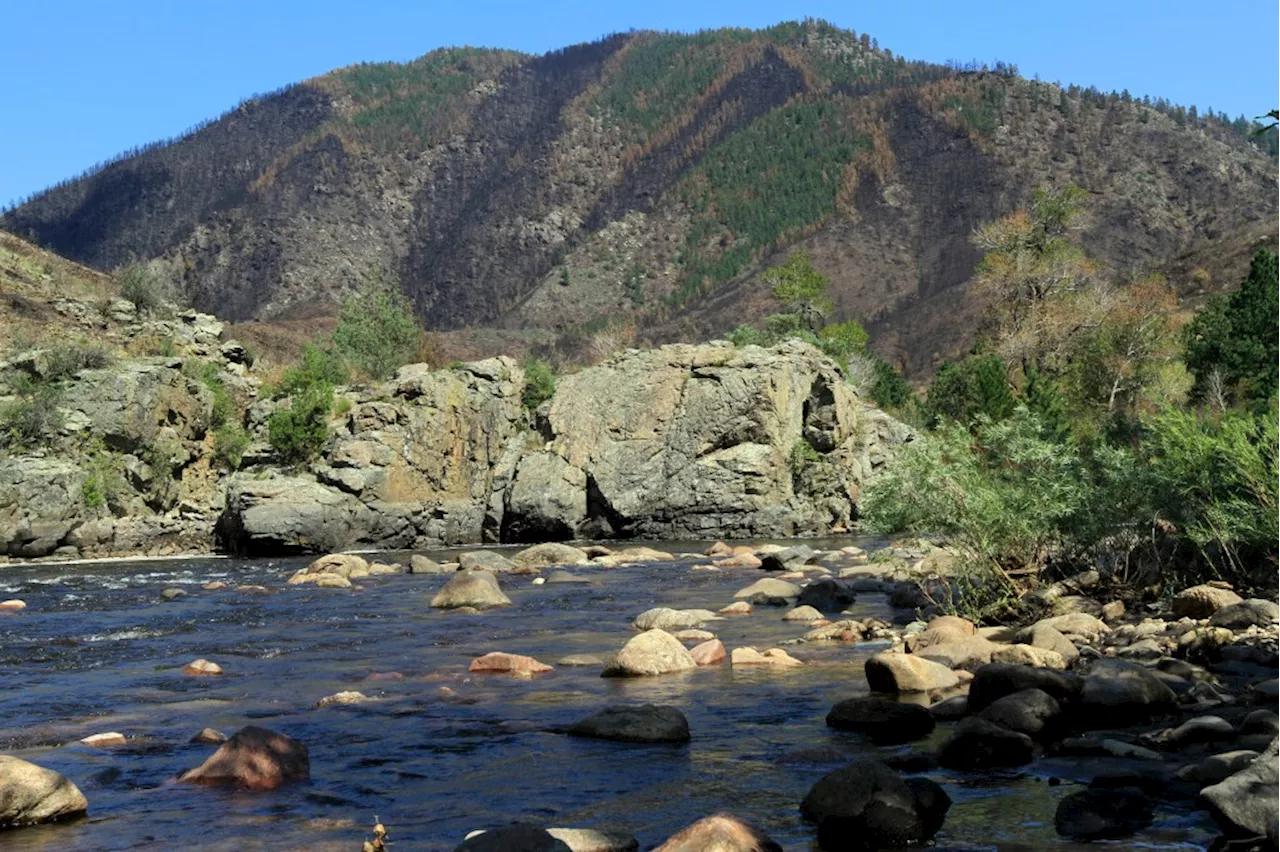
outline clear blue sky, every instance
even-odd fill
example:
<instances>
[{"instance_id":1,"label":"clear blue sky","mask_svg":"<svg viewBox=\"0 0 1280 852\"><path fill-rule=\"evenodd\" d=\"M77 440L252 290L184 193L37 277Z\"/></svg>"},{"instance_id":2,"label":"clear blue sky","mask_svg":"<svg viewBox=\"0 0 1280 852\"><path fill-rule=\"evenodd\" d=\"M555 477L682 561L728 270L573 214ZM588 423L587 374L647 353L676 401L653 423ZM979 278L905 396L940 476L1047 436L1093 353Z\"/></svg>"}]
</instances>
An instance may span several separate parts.
<instances>
[{"instance_id":1,"label":"clear blue sky","mask_svg":"<svg viewBox=\"0 0 1280 852\"><path fill-rule=\"evenodd\" d=\"M130 147L178 133L237 104L243 98L359 61L408 60L442 45L500 46L535 53L629 29L693 30L726 26L758 27L811 15L876 37L881 45L914 60L999 59L1017 64L1023 75L1169 98L1173 102L1253 117L1277 106L1280 14L1276 0L1046 2L853 2L767 3L756 0L694 0L491 2L267 0L194 3L171 0L15 0L4 8L0 73L5 95L0 114L0 204L32 193Z\"/></svg>"}]
</instances>

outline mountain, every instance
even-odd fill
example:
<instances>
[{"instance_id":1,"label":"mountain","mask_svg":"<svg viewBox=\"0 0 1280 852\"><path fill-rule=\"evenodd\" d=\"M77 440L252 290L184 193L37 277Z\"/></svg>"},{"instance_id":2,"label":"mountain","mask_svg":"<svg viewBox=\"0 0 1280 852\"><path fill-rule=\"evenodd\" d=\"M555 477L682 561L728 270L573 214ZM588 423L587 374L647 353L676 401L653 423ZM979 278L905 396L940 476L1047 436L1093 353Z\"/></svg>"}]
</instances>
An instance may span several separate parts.
<instances>
[{"instance_id":1,"label":"mountain","mask_svg":"<svg viewBox=\"0 0 1280 852\"><path fill-rule=\"evenodd\" d=\"M90 266L106 270L134 258L159 259L197 307L230 320L297 318L322 313L372 265L393 270L429 328L542 329L569 335L625 322L654 342L710 336L777 310L757 273L793 247L804 248L830 278L839 316L862 319L881 353L916 374L969 345L980 309L964 288L979 255L969 240L974 228L1024 204L1035 186L1074 182L1091 193L1085 245L1099 261L1121 271L1183 268L1187 258L1212 257L1215 244L1275 242L1276 214L1274 139L1249 140L1247 125L1164 103L1023 79L1010 67L972 69L908 61L861 35L813 20L759 30L621 34L536 57L500 50L447 48L411 62L352 66L251 101L177 140L147 147L38 195L0 216L0 227ZM1209 265L1193 282L1200 289L1229 286L1243 270Z\"/></svg>"}]
</instances>

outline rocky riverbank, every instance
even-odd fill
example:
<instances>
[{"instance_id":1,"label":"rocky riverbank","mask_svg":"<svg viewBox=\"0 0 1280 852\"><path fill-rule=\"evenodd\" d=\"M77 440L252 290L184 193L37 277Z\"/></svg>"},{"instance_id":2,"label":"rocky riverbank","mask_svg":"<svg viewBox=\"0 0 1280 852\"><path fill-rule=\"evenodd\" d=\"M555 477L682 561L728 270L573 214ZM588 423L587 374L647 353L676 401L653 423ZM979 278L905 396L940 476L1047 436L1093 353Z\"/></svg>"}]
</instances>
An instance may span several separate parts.
<instances>
[{"instance_id":1,"label":"rocky riverbank","mask_svg":"<svg viewBox=\"0 0 1280 852\"><path fill-rule=\"evenodd\" d=\"M305 609L368 608L383 584L395 584L401 600L410 583L426 583L427 623L467 624L469 664L461 674L442 669L424 675L378 672L301 707L252 712L260 720L189 765L183 779L279 792L305 778L315 785L337 769L332 746L308 720L335 707L365 708L373 725L390 738L399 720L464 713L474 702L498 701L502 741L487 760L502 762L518 735L563 734L644 763L674 771L711 739L739 760L759 746L709 728L699 707L766 684L781 708L823 676L840 685L823 711L782 711L774 733L790 744L775 757L775 784L782 766L804 766L805 787L780 809L799 814L822 849L895 847L968 835L950 824L964 813L966 790L1033 783L1053 797L1052 831L1065 842L1129 838L1151 845L1150 826L1200 814L1217 822L1228 848L1274 848L1276 830L1277 604L1242 598L1221 585L1192 586L1161 605L1129 613L1120 602L1090 597L1103 587L1086 575L1025 599L1026 612L1040 612L1018 624L984 628L952 615L915 620L919 581L945 563L945 551L906 542L868 555L860 549L713 545L702 557L653 549L539 545L520 552L468 551L447 562L416 555L404 565L371 563L351 554L324 557L267 587L208 583L161 606L206 597L231 605L237 597L279 595L272 609L282 613L289 597L306 596ZM631 606L630 631L597 636L593 653L564 653L564 638L529 616L536 599L614 600L630 570L657 563L674 584L666 606ZM623 833L524 825L514 830L492 815L458 849L635 849L638 842ZM753 806L742 819L715 814L669 836L666 850L782 848L767 836L787 819ZM46 789L49 813L72 814L85 803L69 783L5 763L6 779L23 779L27 813L34 813ZM242 675L250 661L214 652L185 676L207 684ZM735 673L725 692L689 698L718 669ZM563 723L544 727L519 715L562 705ZM590 701L583 680L599 674L619 687ZM505 704L518 694L501 684L536 683L534 703ZM127 731L89 744L100 750L131 739ZM448 848L463 838L414 838L433 848ZM717 598L696 590L715 577ZM39 602L11 618L39 617ZM168 754L159 742L149 742L147 754ZM422 705L423 689L436 691L432 705ZM627 752L639 744L671 751ZM328 749L319 764L307 749Z\"/></svg>"},{"instance_id":2,"label":"rocky riverbank","mask_svg":"<svg viewBox=\"0 0 1280 852\"><path fill-rule=\"evenodd\" d=\"M79 558L227 551L245 555L587 538L680 538L809 536L849 531L856 519L859 493L911 431L861 400L831 361L803 342L736 349L724 342L629 351L559 380L555 395L532 412L523 405L524 372L507 357L437 369L421 364L402 367L389 382L340 388L325 447L315 460L298 468L281 466L268 441L268 420L284 403L267 396L249 355L213 317L189 312L171 320L143 320L120 300L83 321L110 325L121 352L163 340L167 354L104 356L99 364L64 366L56 349L25 349L0 366L0 402L17 400L20 389L62 370L46 443L40 449L8 452L0 460L0 553L12 558ZM216 428L229 403L248 435L241 468L231 471Z\"/></svg>"}]
</instances>

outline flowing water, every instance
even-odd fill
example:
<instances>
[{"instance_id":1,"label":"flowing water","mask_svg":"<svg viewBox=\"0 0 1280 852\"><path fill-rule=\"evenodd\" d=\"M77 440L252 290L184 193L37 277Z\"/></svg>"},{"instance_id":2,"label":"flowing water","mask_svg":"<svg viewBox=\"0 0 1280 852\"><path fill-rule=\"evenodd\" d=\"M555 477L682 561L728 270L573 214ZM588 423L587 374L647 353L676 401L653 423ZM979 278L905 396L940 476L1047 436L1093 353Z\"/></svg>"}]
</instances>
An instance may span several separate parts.
<instances>
[{"instance_id":1,"label":"flowing water","mask_svg":"<svg viewBox=\"0 0 1280 852\"><path fill-rule=\"evenodd\" d=\"M595 583L532 585L529 576L501 578L514 606L477 615L431 610L426 603L445 577L402 575L369 578L359 592L283 586L288 575L307 560L197 560L5 567L0 574L0 598L22 597L29 608L0 617L0 750L65 773L90 799L87 820L0 833L0 850L108 850L146 848L358 850L376 816L389 827L396 851L453 849L470 830L521 820L547 825L617 829L635 835L645 850L699 817L727 808L759 824L787 850L817 848L796 806L821 775L855 756L905 754L911 747L879 748L824 726L831 704L867 690L861 664L877 645L806 644L788 648L808 665L787 671L705 668L687 674L635 679L602 679L597 668L560 667L533 680L467 674L469 660L494 649L532 655L549 664L568 654L610 655L631 635L630 620L652 606L721 608L760 571L690 571L690 560L614 569L573 568ZM958 849L1066 849L1052 825L1056 802L1076 785L1049 786L1048 776L1088 780L1081 765L1039 762L1024 771L982 776L933 772L954 801L937 846ZM203 727L231 733L249 723L285 732L310 748L312 781L273 792L251 793L174 784L175 775L200 763L215 747L188 742ZM613 702L675 704L688 716L694 741L688 746L643 746L575 739L551 732ZM728 646L768 647L805 630L768 606L708 625ZM1154 827L1116 848L1189 849L1204 847L1216 833L1205 814L1160 812ZM81 736L108 731L125 733L128 745L97 750L74 744ZM319 698L352 688L378 700L358 705L315 708ZM186 677L181 667L201 656L225 668L221 677ZM883 595L861 595L856 616L892 616ZM213 581L266 586L267 593L199 588ZM167 603L159 592L182 587L190 594Z\"/></svg>"}]
</instances>

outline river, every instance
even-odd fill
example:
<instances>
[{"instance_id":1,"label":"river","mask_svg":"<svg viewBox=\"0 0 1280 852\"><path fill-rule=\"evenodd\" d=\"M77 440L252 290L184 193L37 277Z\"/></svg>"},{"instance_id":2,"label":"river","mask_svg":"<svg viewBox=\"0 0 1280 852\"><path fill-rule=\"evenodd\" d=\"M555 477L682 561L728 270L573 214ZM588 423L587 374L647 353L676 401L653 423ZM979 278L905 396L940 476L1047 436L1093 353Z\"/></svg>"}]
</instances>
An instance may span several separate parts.
<instances>
[{"instance_id":1,"label":"river","mask_svg":"<svg viewBox=\"0 0 1280 852\"><path fill-rule=\"evenodd\" d=\"M823 724L832 703L867 691L861 662L879 646L829 643L787 647L808 665L787 671L733 669L726 664L680 675L635 679L601 679L598 668L560 667L531 681L466 673L470 659L493 650L527 654L552 664L567 654L611 654L629 637L634 616L654 606L722 608L759 570L693 571L689 559L614 569L574 568L595 583L533 585L527 575L501 578L514 606L477 615L431 610L426 603L446 578L408 574L369 578L358 593L283 584L306 560L192 559L67 565L10 565L0 569L0 598L22 598L29 608L0 618L0 750L65 773L91 802L87 820L0 832L0 850L116 850L145 848L358 850L376 816L388 827L396 850L452 850L469 831L521 819L547 825L617 829L635 835L644 850L702 816L727 808L755 822L788 850L817 848L796 806L822 774L856 756L906 754L912 746L879 748ZM1020 771L979 777L939 770L931 774L955 801L937 841L939 849L1072 849L1052 829L1056 801L1077 785L1050 786L1049 776L1087 781L1088 766L1044 759ZM305 743L310 750L312 781L265 794L173 784L175 775L200 763L215 747L188 742L205 726L230 734L248 723L279 730ZM576 721L608 703L672 703L688 716L694 741L688 746L639 746L568 738L547 730ZM782 610L759 606L754 613L708 624L729 649L744 644L762 649L804 633L804 626L781 621ZM1123 848L1201 849L1217 834L1206 814L1159 812L1157 822ZM125 733L129 744L97 751L74 743L83 736L108 731ZM867 594L854 607L855 617L893 617L883 595ZM351 688L378 700L316 709L320 697ZM181 668L196 657L214 660L226 670L221 677L186 677ZM185 588L190 594L168 602L159 593L166 588ZM232 587L206 592L201 585L217 579ZM235 591L242 584L266 586L267 593Z\"/></svg>"}]
</instances>

